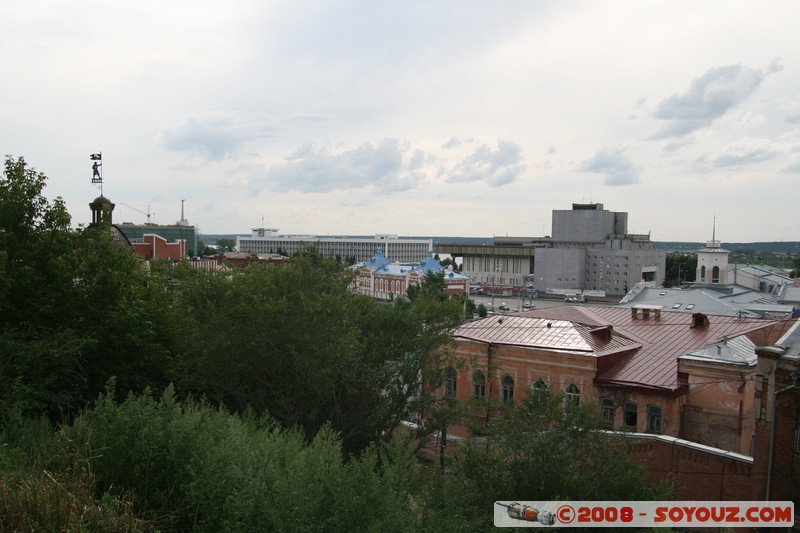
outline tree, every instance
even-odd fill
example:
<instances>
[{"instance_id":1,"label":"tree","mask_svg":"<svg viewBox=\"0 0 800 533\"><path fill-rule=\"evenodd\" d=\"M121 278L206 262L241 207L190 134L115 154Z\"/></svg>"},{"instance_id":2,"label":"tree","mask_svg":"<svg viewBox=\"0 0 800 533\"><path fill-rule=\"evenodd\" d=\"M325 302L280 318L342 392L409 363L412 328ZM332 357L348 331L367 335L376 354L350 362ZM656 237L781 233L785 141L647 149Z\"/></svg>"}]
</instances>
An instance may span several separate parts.
<instances>
[{"instance_id":1,"label":"tree","mask_svg":"<svg viewBox=\"0 0 800 533\"><path fill-rule=\"evenodd\" d=\"M795 278L800 277L800 255L798 255L793 258L792 263L793 269L791 273L790 274L791 277Z\"/></svg>"},{"instance_id":2,"label":"tree","mask_svg":"<svg viewBox=\"0 0 800 533\"><path fill-rule=\"evenodd\" d=\"M234 251L236 246L236 240L228 238L220 238L216 240L215 247L219 253L224 254L224 253Z\"/></svg>"},{"instance_id":3,"label":"tree","mask_svg":"<svg viewBox=\"0 0 800 533\"><path fill-rule=\"evenodd\" d=\"M60 197L51 202L43 195L47 177L26 165L24 159L7 158L0 186L0 334L0 413L15 408L32 415L46 415L53 421L67 420L99 393L110 376L118 374L121 391L141 390L145 387L163 388L169 352L164 349L169 306L156 278L147 278L140 261L130 249L121 247L113 240L109 222L77 232L70 229L70 218Z\"/></svg>"},{"instance_id":4,"label":"tree","mask_svg":"<svg viewBox=\"0 0 800 533\"><path fill-rule=\"evenodd\" d=\"M183 330L192 332L193 350L179 355L175 386L184 391L202 394L236 411L268 412L285 427L300 426L309 441L328 422L341 436L345 453L354 453L387 436L409 412L418 412L418 391L422 372L446 343L451 328L461 320L462 305L425 293L413 303L378 304L368 297L350 292L352 273L341 264L324 258L308 249L285 264L264 269L256 266L226 274L187 271L176 287L176 313L184 318Z\"/></svg>"},{"instance_id":5,"label":"tree","mask_svg":"<svg viewBox=\"0 0 800 533\"><path fill-rule=\"evenodd\" d=\"M682 283L694 281L697 267L697 258L696 254L677 253L669 253L666 257L666 267L664 287L680 286Z\"/></svg>"},{"instance_id":6,"label":"tree","mask_svg":"<svg viewBox=\"0 0 800 533\"><path fill-rule=\"evenodd\" d=\"M553 394L547 389L530 390L521 405L507 408L505 416L490 425L487 440L482 443L470 442L461 447L453 465L454 471L470 479L486 505L498 500L514 500L523 495L530 500L553 500L565 498L575 500L644 500L664 498L668 495L668 487L649 487L645 482L643 465L635 462L629 454L631 444L624 436L604 431L598 408L595 404L583 405L565 404L563 394Z\"/></svg>"},{"instance_id":7,"label":"tree","mask_svg":"<svg viewBox=\"0 0 800 533\"><path fill-rule=\"evenodd\" d=\"M56 415L61 408L79 395L82 381L80 354L84 339L63 322L71 315L77 294L72 280L77 262L73 251L77 237L69 230L70 218L60 197L50 202L43 194L47 179L45 175L28 166L22 157L15 159L7 156L0 184L0 332L0 414L11 409L21 409L24 413Z\"/></svg>"}]
</instances>

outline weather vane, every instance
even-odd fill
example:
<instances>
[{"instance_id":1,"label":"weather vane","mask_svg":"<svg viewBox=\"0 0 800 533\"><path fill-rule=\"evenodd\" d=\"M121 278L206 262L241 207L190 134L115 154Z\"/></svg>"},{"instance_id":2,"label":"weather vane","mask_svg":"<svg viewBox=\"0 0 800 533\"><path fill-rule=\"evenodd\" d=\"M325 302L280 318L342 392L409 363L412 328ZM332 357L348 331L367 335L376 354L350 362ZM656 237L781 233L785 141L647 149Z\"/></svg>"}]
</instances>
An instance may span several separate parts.
<instances>
[{"instance_id":1,"label":"weather vane","mask_svg":"<svg viewBox=\"0 0 800 533\"><path fill-rule=\"evenodd\" d=\"M91 183L100 185L101 195L102 196L103 183L102 174L102 153L101 153L90 154L90 159L94 162L92 166L92 178Z\"/></svg>"}]
</instances>

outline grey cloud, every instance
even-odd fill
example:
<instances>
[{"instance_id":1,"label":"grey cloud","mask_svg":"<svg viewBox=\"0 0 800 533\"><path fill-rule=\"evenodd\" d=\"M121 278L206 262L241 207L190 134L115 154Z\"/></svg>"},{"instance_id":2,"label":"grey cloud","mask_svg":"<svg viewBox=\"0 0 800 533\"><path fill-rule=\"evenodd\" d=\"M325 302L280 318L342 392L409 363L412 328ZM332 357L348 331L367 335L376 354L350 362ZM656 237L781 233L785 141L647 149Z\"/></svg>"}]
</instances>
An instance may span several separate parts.
<instances>
[{"instance_id":1,"label":"grey cloud","mask_svg":"<svg viewBox=\"0 0 800 533\"><path fill-rule=\"evenodd\" d=\"M796 114L798 115L790 115L786 116L786 122L790 124L796 124L800 123L800 114Z\"/></svg>"},{"instance_id":2,"label":"grey cloud","mask_svg":"<svg viewBox=\"0 0 800 533\"><path fill-rule=\"evenodd\" d=\"M766 74L761 70L739 65L731 65L713 68L692 81L688 90L682 94L670 96L659 103L654 112L654 117L668 122L650 138L655 139L681 137L708 126L715 120L737 105L749 98L759 87L767 75L780 70L779 65L773 61Z\"/></svg>"},{"instance_id":3,"label":"grey cloud","mask_svg":"<svg viewBox=\"0 0 800 533\"><path fill-rule=\"evenodd\" d=\"M258 139L274 137L279 130L274 124L252 119L245 119L238 115L231 113L214 112L187 118L180 124L162 128L158 136L157 143L170 152L187 152L192 155L209 160L220 160L234 156L242 150L247 142Z\"/></svg>"},{"instance_id":4,"label":"grey cloud","mask_svg":"<svg viewBox=\"0 0 800 533\"><path fill-rule=\"evenodd\" d=\"M442 145L442 148L449 149L457 148L458 147L462 144L460 140L456 137L451 137L446 143Z\"/></svg>"},{"instance_id":5,"label":"grey cloud","mask_svg":"<svg viewBox=\"0 0 800 533\"><path fill-rule=\"evenodd\" d=\"M473 153L458 163L452 171L447 181L451 183L476 182L484 182L493 187L499 187L513 182L523 174L527 167L522 162L522 148L513 142L500 140L495 151L485 144L475 149Z\"/></svg>"},{"instance_id":6,"label":"grey cloud","mask_svg":"<svg viewBox=\"0 0 800 533\"><path fill-rule=\"evenodd\" d=\"M628 185L640 182L641 169L633 164L624 154L622 149L615 149L603 148L596 153L592 158L581 163L579 169L585 172L589 172L605 174L604 181L606 185L613 186Z\"/></svg>"},{"instance_id":7,"label":"grey cloud","mask_svg":"<svg viewBox=\"0 0 800 533\"><path fill-rule=\"evenodd\" d=\"M711 165L717 168L740 167L769 160L777 156L779 152L774 146L771 140L764 139L743 139L725 147L717 156L711 159Z\"/></svg>"},{"instance_id":8,"label":"grey cloud","mask_svg":"<svg viewBox=\"0 0 800 533\"><path fill-rule=\"evenodd\" d=\"M794 156L785 164L780 167L778 171L782 173L795 173L800 174L800 156Z\"/></svg>"},{"instance_id":9,"label":"grey cloud","mask_svg":"<svg viewBox=\"0 0 800 533\"><path fill-rule=\"evenodd\" d=\"M281 192L293 191L308 192L326 192L374 187L376 191L385 193L403 191L415 188L424 180L423 165L426 155L420 150L415 150L407 157L409 146L395 139L386 139L375 145L368 142L350 150L336 151L327 146L306 144L285 158L285 162L255 173L250 177L250 187L256 191L266 189Z\"/></svg>"}]
</instances>

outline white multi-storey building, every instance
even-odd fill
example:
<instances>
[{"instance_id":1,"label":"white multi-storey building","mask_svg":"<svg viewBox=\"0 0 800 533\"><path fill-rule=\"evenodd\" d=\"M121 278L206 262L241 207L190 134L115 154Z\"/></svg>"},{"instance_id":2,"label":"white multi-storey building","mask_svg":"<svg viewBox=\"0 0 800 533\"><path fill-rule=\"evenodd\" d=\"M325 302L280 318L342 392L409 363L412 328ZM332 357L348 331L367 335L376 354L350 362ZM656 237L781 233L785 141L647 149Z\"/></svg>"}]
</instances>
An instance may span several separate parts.
<instances>
[{"instance_id":1,"label":"white multi-storey building","mask_svg":"<svg viewBox=\"0 0 800 533\"><path fill-rule=\"evenodd\" d=\"M255 253L280 253L290 256L313 244L321 255L328 257L337 257L344 261L350 259L356 262L366 262L380 249L384 256L397 263L418 263L424 260L433 249L433 239L420 239L404 238L389 234L380 234L370 237L298 235L280 235L277 228L257 228L252 230L251 236L237 236L236 243L238 252Z\"/></svg>"}]
</instances>

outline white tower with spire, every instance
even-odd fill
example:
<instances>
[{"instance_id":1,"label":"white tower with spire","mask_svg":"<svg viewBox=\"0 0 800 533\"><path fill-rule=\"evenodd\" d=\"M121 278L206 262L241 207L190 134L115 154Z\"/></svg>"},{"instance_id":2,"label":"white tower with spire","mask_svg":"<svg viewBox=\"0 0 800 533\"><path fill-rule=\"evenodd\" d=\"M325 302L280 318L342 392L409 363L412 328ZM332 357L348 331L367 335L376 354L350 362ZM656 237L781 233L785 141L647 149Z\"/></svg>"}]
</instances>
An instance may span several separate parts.
<instances>
[{"instance_id":1,"label":"white tower with spire","mask_svg":"<svg viewBox=\"0 0 800 533\"><path fill-rule=\"evenodd\" d=\"M715 216L712 232L712 240L708 241L706 247L702 248L697 251L698 263L697 261L696 283L713 284L728 284L727 268L730 251L721 248L720 241L716 240L715 233Z\"/></svg>"}]
</instances>

